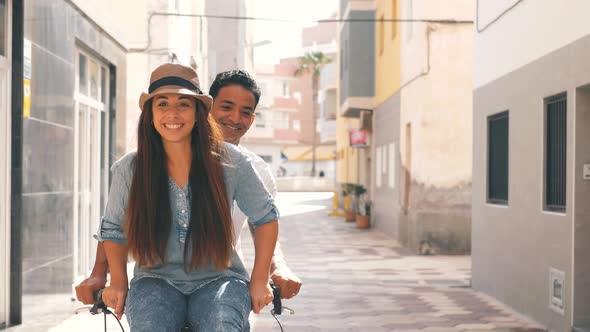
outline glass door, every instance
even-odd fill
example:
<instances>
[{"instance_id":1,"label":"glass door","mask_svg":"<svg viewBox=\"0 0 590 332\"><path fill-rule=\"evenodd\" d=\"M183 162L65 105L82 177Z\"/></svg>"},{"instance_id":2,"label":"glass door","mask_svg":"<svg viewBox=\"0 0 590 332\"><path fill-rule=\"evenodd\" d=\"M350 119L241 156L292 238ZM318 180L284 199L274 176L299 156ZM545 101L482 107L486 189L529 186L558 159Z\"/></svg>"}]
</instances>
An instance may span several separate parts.
<instances>
[{"instance_id":1,"label":"glass door","mask_svg":"<svg viewBox=\"0 0 590 332\"><path fill-rule=\"evenodd\" d=\"M76 284L88 276L93 266L96 253L96 242L93 237L97 230L100 217L103 211L108 185L108 120L107 112L108 80L106 66L82 51L77 52L76 97L74 181L75 188L74 203L74 283Z\"/></svg>"},{"instance_id":2,"label":"glass door","mask_svg":"<svg viewBox=\"0 0 590 332\"><path fill-rule=\"evenodd\" d=\"M10 198L11 190L10 161L11 151L9 143L11 139L10 129L11 125L10 80L11 69L10 56L10 48L11 32L9 15L11 2L6 0L0 0L0 253L0 295L0 329L7 327L9 311L10 279Z\"/></svg>"}]
</instances>

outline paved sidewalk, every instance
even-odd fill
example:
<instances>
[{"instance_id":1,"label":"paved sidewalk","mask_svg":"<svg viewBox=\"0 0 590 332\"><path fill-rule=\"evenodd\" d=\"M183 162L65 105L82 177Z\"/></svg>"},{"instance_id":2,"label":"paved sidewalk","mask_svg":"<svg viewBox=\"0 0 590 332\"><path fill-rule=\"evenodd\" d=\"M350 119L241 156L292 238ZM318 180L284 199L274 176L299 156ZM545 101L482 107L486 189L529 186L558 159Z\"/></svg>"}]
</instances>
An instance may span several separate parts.
<instances>
[{"instance_id":1,"label":"paved sidewalk","mask_svg":"<svg viewBox=\"0 0 590 332\"><path fill-rule=\"evenodd\" d=\"M316 331L367 331L371 332L390 331L438 331L443 332L476 331L542 331L533 324L519 317L496 301L469 288L470 276L470 256L414 256L391 239L376 231L355 229L355 223L346 223L342 217L327 217L327 207L331 207L331 200L321 194L281 193L279 197L279 209L283 214L280 237L288 263L304 282L301 292L296 298L284 301L284 305L294 309L295 315L284 314L280 317L285 331L307 332ZM251 318L254 331L281 331L266 309L265 313ZM251 238L244 236L245 257L252 257L249 242Z\"/></svg>"},{"instance_id":2,"label":"paved sidewalk","mask_svg":"<svg viewBox=\"0 0 590 332\"><path fill-rule=\"evenodd\" d=\"M407 251L390 238L374 230L358 230L353 223L346 223L342 217L327 217L331 201L331 193L279 193L278 204L282 215L280 238L289 265L302 278L304 285L298 296L291 300L286 300L283 304L295 310L295 315L285 314L279 317L286 332L405 331L455 332L466 331L543 331L494 300L469 288L470 272L470 256L416 256ZM72 331L103 331L103 318L83 313L71 317L48 330L53 332ZM279 326L269 312L271 307L266 307L260 315L251 315L253 332L280 331ZM249 233L244 231L242 247L249 267L252 263L253 249ZM9 331L46 331L41 325L29 324ZM108 332L121 331L113 317L108 317Z\"/></svg>"}]
</instances>

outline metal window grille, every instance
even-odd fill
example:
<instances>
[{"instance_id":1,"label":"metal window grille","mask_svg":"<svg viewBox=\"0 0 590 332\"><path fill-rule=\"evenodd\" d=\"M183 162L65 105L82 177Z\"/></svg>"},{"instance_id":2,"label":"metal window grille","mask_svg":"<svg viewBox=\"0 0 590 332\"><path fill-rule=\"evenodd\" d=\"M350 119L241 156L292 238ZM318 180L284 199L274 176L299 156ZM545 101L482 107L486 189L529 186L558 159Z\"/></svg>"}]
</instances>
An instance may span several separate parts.
<instances>
[{"instance_id":1,"label":"metal window grille","mask_svg":"<svg viewBox=\"0 0 590 332\"><path fill-rule=\"evenodd\" d=\"M508 204L509 156L509 113L506 111L489 117L488 118L488 202L496 204Z\"/></svg>"},{"instance_id":2,"label":"metal window grille","mask_svg":"<svg viewBox=\"0 0 590 332\"><path fill-rule=\"evenodd\" d=\"M564 212L566 205L566 174L567 126L567 104L566 95L565 94L547 99L546 104L545 161L545 208L550 211Z\"/></svg>"}]
</instances>

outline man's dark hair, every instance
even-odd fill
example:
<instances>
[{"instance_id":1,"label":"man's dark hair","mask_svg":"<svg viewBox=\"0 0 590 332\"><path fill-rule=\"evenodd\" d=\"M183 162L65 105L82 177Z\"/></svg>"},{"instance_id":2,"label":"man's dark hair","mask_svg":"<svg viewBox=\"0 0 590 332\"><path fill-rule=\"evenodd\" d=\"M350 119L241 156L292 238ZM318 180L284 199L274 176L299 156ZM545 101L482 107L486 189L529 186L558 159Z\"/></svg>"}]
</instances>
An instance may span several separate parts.
<instances>
[{"instance_id":1,"label":"man's dark hair","mask_svg":"<svg viewBox=\"0 0 590 332\"><path fill-rule=\"evenodd\" d=\"M260 89L256 82L248 72L244 70L238 69L234 69L236 70L225 71L218 74L212 84L209 90L209 94L215 99L222 88L227 86L234 85L238 85L249 91L254 95L255 99L255 103L254 107L256 107L259 101L261 93Z\"/></svg>"}]
</instances>

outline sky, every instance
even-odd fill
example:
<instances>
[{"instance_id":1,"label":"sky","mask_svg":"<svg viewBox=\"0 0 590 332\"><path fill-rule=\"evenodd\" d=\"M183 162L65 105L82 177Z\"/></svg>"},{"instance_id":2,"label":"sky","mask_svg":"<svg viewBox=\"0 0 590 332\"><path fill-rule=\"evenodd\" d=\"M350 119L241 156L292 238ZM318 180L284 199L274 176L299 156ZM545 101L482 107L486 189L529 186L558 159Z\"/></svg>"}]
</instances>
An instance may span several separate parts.
<instances>
[{"instance_id":1,"label":"sky","mask_svg":"<svg viewBox=\"0 0 590 332\"><path fill-rule=\"evenodd\" d=\"M278 63L280 58L297 56L302 55L301 38L301 31L303 27L314 25L314 22L306 23L293 23L275 22L255 21L254 26L253 43L268 40L272 42L266 45L260 46L254 48L255 55L254 56L255 62L259 64L269 64ZM272 18L294 20L308 20L310 21L330 18L330 16L338 11L339 0L254 0L255 5L252 16L263 18Z\"/></svg>"}]
</instances>

